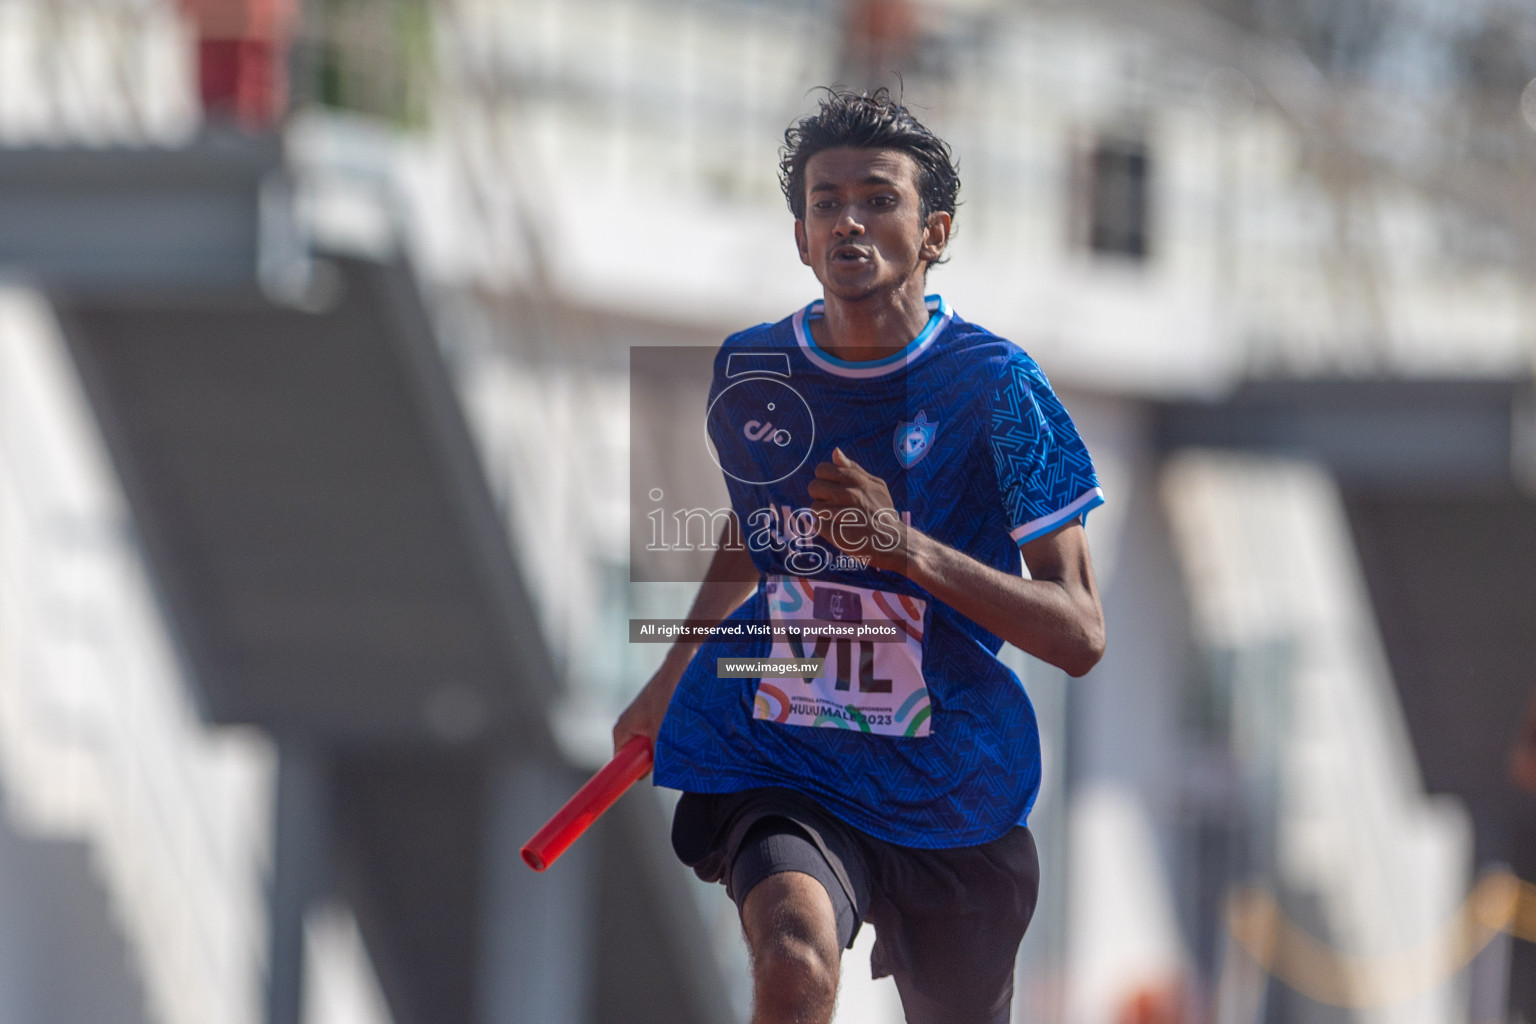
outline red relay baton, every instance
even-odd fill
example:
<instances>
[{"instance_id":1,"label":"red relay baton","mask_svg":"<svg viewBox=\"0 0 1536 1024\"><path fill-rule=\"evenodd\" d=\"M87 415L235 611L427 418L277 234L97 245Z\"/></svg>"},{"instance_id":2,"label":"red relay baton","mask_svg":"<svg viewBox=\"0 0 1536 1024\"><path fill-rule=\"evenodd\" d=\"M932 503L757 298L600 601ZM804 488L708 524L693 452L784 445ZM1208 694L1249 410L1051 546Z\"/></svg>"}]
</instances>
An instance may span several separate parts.
<instances>
[{"instance_id":1,"label":"red relay baton","mask_svg":"<svg viewBox=\"0 0 1536 1024\"><path fill-rule=\"evenodd\" d=\"M637 781L652 768L652 749L650 740L643 736L635 736L625 743L609 762L578 790L521 849L521 857L533 870L541 872L547 868Z\"/></svg>"}]
</instances>

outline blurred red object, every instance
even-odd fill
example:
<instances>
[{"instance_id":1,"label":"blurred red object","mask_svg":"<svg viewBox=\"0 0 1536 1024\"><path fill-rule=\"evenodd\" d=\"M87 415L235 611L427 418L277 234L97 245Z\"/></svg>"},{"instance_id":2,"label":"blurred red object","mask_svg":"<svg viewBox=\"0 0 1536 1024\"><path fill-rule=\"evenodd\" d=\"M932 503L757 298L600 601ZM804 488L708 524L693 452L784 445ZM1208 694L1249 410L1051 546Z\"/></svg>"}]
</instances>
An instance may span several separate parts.
<instances>
[{"instance_id":1,"label":"blurred red object","mask_svg":"<svg viewBox=\"0 0 1536 1024\"><path fill-rule=\"evenodd\" d=\"M1175 982L1162 985L1150 985L1139 989L1123 1001L1116 1016L1116 1024L1186 1024L1190 1016L1188 999L1182 985Z\"/></svg>"},{"instance_id":2,"label":"blurred red object","mask_svg":"<svg viewBox=\"0 0 1536 1024\"><path fill-rule=\"evenodd\" d=\"M1520 788L1528 792L1536 793L1536 695L1527 708L1511 751L1508 768L1511 781Z\"/></svg>"},{"instance_id":3,"label":"blurred red object","mask_svg":"<svg viewBox=\"0 0 1536 1024\"><path fill-rule=\"evenodd\" d=\"M877 77L900 71L911 63L916 52L920 28L917 10L909 0L854 0L846 8L844 27L846 58L867 74Z\"/></svg>"},{"instance_id":4,"label":"blurred red object","mask_svg":"<svg viewBox=\"0 0 1536 1024\"><path fill-rule=\"evenodd\" d=\"M257 128L274 123L287 95L280 64L284 54L272 41L249 39L200 39L198 45L198 64L200 96L206 113L232 116L247 127Z\"/></svg>"},{"instance_id":5,"label":"blurred red object","mask_svg":"<svg viewBox=\"0 0 1536 1024\"><path fill-rule=\"evenodd\" d=\"M249 129L257 130L272 125L285 109L287 93L286 63L295 11L295 0L183 0L183 6L198 31L198 87L206 115L233 118Z\"/></svg>"}]
</instances>

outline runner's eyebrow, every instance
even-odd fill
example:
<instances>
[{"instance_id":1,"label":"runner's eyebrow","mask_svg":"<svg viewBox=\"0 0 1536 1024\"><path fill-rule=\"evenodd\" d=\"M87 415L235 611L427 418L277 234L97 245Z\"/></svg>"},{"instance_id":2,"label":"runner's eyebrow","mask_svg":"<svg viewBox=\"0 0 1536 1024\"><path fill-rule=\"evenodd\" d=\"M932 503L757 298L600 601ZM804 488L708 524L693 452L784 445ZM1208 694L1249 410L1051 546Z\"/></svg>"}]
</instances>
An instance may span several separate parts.
<instances>
[{"instance_id":1,"label":"runner's eyebrow","mask_svg":"<svg viewBox=\"0 0 1536 1024\"><path fill-rule=\"evenodd\" d=\"M858 184L869 185L877 185L894 186L898 184L896 180L886 176L877 174L870 174L863 179ZM835 191L841 186L829 180L820 180L811 185L809 191L813 193L831 191Z\"/></svg>"}]
</instances>

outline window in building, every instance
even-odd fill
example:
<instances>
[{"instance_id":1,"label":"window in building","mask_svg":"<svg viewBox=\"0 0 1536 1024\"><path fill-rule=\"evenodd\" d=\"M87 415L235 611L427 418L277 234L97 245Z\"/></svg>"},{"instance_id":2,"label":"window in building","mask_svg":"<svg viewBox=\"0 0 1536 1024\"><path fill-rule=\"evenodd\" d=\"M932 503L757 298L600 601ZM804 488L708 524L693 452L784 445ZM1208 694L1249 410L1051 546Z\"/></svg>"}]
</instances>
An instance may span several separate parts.
<instances>
[{"instance_id":1,"label":"window in building","mask_svg":"<svg viewBox=\"0 0 1536 1024\"><path fill-rule=\"evenodd\" d=\"M1118 138L1101 138L1089 152L1086 171L1086 212L1088 248L1094 253L1124 256L1143 261L1148 256L1150 157L1145 143L1139 140Z\"/></svg>"}]
</instances>

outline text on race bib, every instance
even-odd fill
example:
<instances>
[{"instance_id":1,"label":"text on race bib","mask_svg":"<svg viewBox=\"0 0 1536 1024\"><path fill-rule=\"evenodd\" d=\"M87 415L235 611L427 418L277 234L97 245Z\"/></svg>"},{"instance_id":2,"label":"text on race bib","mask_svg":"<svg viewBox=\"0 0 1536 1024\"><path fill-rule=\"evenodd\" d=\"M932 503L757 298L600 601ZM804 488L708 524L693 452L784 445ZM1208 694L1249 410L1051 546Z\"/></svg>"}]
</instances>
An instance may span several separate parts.
<instances>
[{"instance_id":1,"label":"text on race bib","mask_svg":"<svg viewBox=\"0 0 1536 1024\"><path fill-rule=\"evenodd\" d=\"M785 725L859 731L871 734L917 738L930 735L931 707L922 669L925 601L905 595L841 584L818 583L796 576L770 576L766 584L769 615L775 626L797 624L813 632L829 623L892 622L902 633L900 641L880 642L837 636L784 637L776 627L770 658L824 659L824 673L818 677L765 678L759 681L754 700L754 718Z\"/></svg>"}]
</instances>

